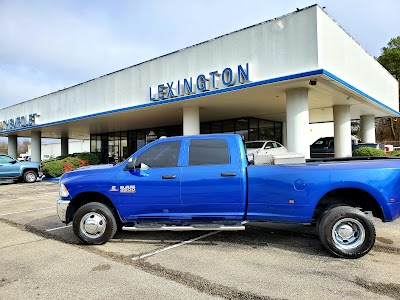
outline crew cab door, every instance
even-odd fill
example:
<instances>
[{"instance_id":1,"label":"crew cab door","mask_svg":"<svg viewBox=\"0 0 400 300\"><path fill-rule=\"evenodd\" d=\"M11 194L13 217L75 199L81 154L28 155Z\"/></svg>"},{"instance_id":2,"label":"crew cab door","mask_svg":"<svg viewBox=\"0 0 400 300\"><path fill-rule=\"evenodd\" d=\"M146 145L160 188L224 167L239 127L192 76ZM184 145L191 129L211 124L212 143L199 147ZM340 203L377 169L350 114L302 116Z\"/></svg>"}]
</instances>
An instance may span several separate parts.
<instances>
[{"instance_id":1,"label":"crew cab door","mask_svg":"<svg viewBox=\"0 0 400 300\"><path fill-rule=\"evenodd\" d=\"M119 179L119 187L116 187L119 197L119 206L118 210L121 217L125 222L134 221L172 221L181 219L182 215L180 193L181 168L178 164L181 145L181 140L160 142L147 149L136 157L136 168L132 170L122 170Z\"/></svg>"},{"instance_id":2,"label":"crew cab door","mask_svg":"<svg viewBox=\"0 0 400 300\"><path fill-rule=\"evenodd\" d=\"M20 167L19 162L14 159L13 158L6 155L0 155L0 178L4 178L17 177L20 175Z\"/></svg>"},{"instance_id":3,"label":"crew cab door","mask_svg":"<svg viewBox=\"0 0 400 300\"><path fill-rule=\"evenodd\" d=\"M185 144L185 156L184 167L182 169L182 184L181 191L183 215L185 219L193 221L205 222L212 221L222 221L226 220L235 221L243 220L246 205L245 182L245 175L240 163L240 157L237 142L234 138L229 137L221 138L194 137L186 139Z\"/></svg>"}]
</instances>

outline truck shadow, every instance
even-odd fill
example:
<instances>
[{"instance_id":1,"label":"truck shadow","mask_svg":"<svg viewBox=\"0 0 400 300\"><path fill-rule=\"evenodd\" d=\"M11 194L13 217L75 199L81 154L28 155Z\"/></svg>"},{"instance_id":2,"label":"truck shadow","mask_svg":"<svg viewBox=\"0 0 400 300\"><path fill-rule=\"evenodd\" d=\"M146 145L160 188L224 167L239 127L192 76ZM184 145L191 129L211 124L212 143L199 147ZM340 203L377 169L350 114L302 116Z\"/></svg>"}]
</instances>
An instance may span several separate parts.
<instances>
[{"instance_id":1,"label":"truck shadow","mask_svg":"<svg viewBox=\"0 0 400 300\"><path fill-rule=\"evenodd\" d=\"M246 225L246 230L242 231L223 231L188 244L184 247L208 246L213 247L220 247L227 253L242 250L265 250L272 249L325 257L330 257L330 255L325 249L319 240L317 235L315 226L295 225L271 223L251 223ZM120 231L109 242L104 245L106 251L108 244L118 245L118 249L126 249L130 253L133 245L144 246L156 249L163 248L207 234L210 231L184 231L182 232L160 231L132 232ZM29 231L44 232L46 236L68 244L84 245L75 235L71 227L67 227L48 232L45 230L51 228L57 228L63 226L55 215L34 220L25 225Z\"/></svg>"},{"instance_id":2,"label":"truck shadow","mask_svg":"<svg viewBox=\"0 0 400 300\"><path fill-rule=\"evenodd\" d=\"M15 184L17 183L12 180L0 180L0 185L8 185Z\"/></svg>"},{"instance_id":3,"label":"truck shadow","mask_svg":"<svg viewBox=\"0 0 400 300\"><path fill-rule=\"evenodd\" d=\"M317 256L330 257L330 255L325 249L319 240L314 226L294 225L263 223L254 223L250 225L246 225L246 231L224 231L197 241L187 245L189 247L194 247L199 245L222 246L224 252L236 251L239 249L266 249L271 248L310 255ZM122 243L151 244L157 247L165 247L195 238L208 233L208 231L176 232L162 231L164 232L118 232L110 242L116 244Z\"/></svg>"}]
</instances>

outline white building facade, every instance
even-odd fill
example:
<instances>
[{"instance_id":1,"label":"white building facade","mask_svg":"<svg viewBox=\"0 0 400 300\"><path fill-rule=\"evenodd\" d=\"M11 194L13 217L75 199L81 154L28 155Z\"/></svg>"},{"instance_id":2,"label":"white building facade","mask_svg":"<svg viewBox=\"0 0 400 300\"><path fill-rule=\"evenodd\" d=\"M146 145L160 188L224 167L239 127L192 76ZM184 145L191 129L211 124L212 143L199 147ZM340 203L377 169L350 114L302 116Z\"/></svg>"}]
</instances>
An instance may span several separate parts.
<instances>
[{"instance_id":1,"label":"white building facade","mask_svg":"<svg viewBox=\"0 0 400 300\"><path fill-rule=\"evenodd\" d=\"M68 139L91 139L91 152L101 152L105 163L109 157L125 158L148 142L164 135L188 135L204 133L237 132L247 140L273 139L283 142L289 150L310 156L309 143L310 123L334 122L335 157L351 157L351 119L361 119L362 142L375 142L375 117L399 116L398 82L318 6L314 5L287 15L240 30L65 89L0 110L0 135L9 137L9 155L16 154L17 137L32 137L32 160L39 160L41 156L40 138L61 138L61 154L68 153Z\"/></svg>"},{"instance_id":2,"label":"white building facade","mask_svg":"<svg viewBox=\"0 0 400 300\"><path fill-rule=\"evenodd\" d=\"M51 143L42 143L41 146L41 160L45 160L56 157L61 156L61 143L59 142L53 142ZM68 154L87 152L90 152L90 140L69 140L68 143ZM29 144L28 149L28 153L26 154L30 157L31 157L32 153L32 148Z\"/></svg>"}]
</instances>

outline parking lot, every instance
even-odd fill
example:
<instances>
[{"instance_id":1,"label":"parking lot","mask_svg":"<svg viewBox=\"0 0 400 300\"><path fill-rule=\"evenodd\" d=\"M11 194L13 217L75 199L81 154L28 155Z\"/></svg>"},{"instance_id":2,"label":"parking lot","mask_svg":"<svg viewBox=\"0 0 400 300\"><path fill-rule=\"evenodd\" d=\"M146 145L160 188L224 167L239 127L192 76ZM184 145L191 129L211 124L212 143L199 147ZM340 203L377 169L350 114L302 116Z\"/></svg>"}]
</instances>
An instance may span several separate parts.
<instances>
[{"instance_id":1,"label":"parking lot","mask_svg":"<svg viewBox=\"0 0 400 300\"><path fill-rule=\"evenodd\" d=\"M0 299L7 299L156 299L371 299L400 299L400 221L385 224L376 219L377 242L373 250L362 258L354 260L337 259L329 255L317 238L314 226L267 224L255 223L247 226L244 232L120 232L104 246L84 246L73 235L72 228L61 223L56 214L55 202L58 198L58 184L51 182L37 182L33 184L18 184L1 182L0 190Z\"/></svg>"}]
</instances>

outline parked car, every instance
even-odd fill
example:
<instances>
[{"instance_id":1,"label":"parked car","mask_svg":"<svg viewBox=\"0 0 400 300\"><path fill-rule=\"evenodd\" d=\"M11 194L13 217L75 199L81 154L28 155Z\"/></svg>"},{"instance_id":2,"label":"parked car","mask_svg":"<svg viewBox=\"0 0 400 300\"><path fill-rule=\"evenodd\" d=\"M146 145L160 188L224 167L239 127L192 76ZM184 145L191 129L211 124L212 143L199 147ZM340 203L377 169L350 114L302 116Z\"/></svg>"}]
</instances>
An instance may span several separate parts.
<instances>
[{"instance_id":1,"label":"parked car","mask_svg":"<svg viewBox=\"0 0 400 300\"><path fill-rule=\"evenodd\" d=\"M0 154L0 180L12 180L16 181L21 180L25 182L30 183L35 182L41 174L41 168L39 162L20 161L9 156L4 154Z\"/></svg>"},{"instance_id":2,"label":"parked car","mask_svg":"<svg viewBox=\"0 0 400 300\"><path fill-rule=\"evenodd\" d=\"M253 154L279 154L286 153L288 149L281 144L275 141L266 140L268 141L266 141L250 141L245 143L246 151L246 153L248 157L249 160L253 159Z\"/></svg>"},{"instance_id":3,"label":"parked car","mask_svg":"<svg viewBox=\"0 0 400 300\"><path fill-rule=\"evenodd\" d=\"M317 140L311 145L310 146L310 157L313 158L319 158L334 157L334 137L322 137ZM384 146L380 144L376 143L359 143L357 138L353 136L352 137L351 142L352 146L352 150L353 150L364 147L371 147L384 150Z\"/></svg>"}]
</instances>

